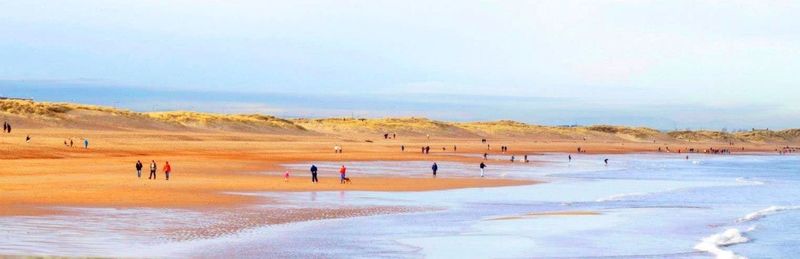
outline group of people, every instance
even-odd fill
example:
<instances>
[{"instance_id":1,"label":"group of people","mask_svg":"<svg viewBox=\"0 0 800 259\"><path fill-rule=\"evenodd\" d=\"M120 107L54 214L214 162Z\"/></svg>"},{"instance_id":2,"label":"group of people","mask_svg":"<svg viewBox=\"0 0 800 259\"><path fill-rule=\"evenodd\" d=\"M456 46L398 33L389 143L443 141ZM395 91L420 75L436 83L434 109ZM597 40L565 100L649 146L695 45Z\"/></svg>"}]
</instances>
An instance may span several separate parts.
<instances>
[{"instance_id":1,"label":"group of people","mask_svg":"<svg viewBox=\"0 0 800 259\"><path fill-rule=\"evenodd\" d=\"M334 148L335 153L342 153L343 151L341 146L339 145L335 145Z\"/></svg>"},{"instance_id":2,"label":"group of people","mask_svg":"<svg viewBox=\"0 0 800 259\"><path fill-rule=\"evenodd\" d=\"M5 122L4 120L3 133L11 133L11 124L9 124L6 120Z\"/></svg>"},{"instance_id":3,"label":"group of people","mask_svg":"<svg viewBox=\"0 0 800 259\"><path fill-rule=\"evenodd\" d=\"M384 133L383 137L385 138L383 139L396 139L396 133L391 133L391 135L388 133Z\"/></svg>"},{"instance_id":4,"label":"group of people","mask_svg":"<svg viewBox=\"0 0 800 259\"><path fill-rule=\"evenodd\" d=\"M344 184L350 181L350 180L346 175L347 172L347 168L343 165L339 168L340 180L340 184ZM318 175L318 168L316 165L312 164L310 168L311 176L312 183L317 183L319 182ZM288 181L289 177L289 171L286 171L284 175L284 181Z\"/></svg>"},{"instance_id":5,"label":"group of people","mask_svg":"<svg viewBox=\"0 0 800 259\"><path fill-rule=\"evenodd\" d=\"M63 143L65 147L72 147L74 146L74 142L72 138L67 138L69 139L65 139ZM84 138L83 140L83 144L85 149L88 149L89 143L88 138Z\"/></svg>"},{"instance_id":6,"label":"group of people","mask_svg":"<svg viewBox=\"0 0 800 259\"><path fill-rule=\"evenodd\" d=\"M501 146L501 152L505 153L506 152L508 151L508 146Z\"/></svg>"},{"instance_id":7,"label":"group of people","mask_svg":"<svg viewBox=\"0 0 800 259\"><path fill-rule=\"evenodd\" d=\"M150 170L150 174L148 178L149 179L155 180L157 177L156 173L157 171L157 165L155 161L153 160L152 159L149 168ZM170 175L171 171L171 166L169 162L170 161L166 161L162 169L163 173L165 174L166 180L169 180ZM143 166L142 162L138 159L135 165L135 166L137 173L137 177L141 179L141 174Z\"/></svg>"},{"instance_id":8,"label":"group of people","mask_svg":"<svg viewBox=\"0 0 800 259\"><path fill-rule=\"evenodd\" d=\"M425 147L421 147L421 150L422 154L429 154L430 150L430 146L423 146Z\"/></svg>"},{"instance_id":9,"label":"group of people","mask_svg":"<svg viewBox=\"0 0 800 259\"><path fill-rule=\"evenodd\" d=\"M776 149L780 155L786 155L784 154L794 153L800 150L800 148L794 147L784 146L786 147L779 148L781 149Z\"/></svg>"},{"instance_id":10,"label":"group of people","mask_svg":"<svg viewBox=\"0 0 800 259\"><path fill-rule=\"evenodd\" d=\"M731 153L731 149L725 148L716 148L710 147L707 149L702 150L702 153L711 154L729 154ZM687 148L683 149L679 148L675 151L678 153L701 153L701 150L693 148ZM673 152L668 145L662 149L662 147L658 147L657 150L659 152L669 152L667 153ZM742 147L741 150L744 151L744 147Z\"/></svg>"},{"instance_id":11,"label":"group of people","mask_svg":"<svg viewBox=\"0 0 800 259\"><path fill-rule=\"evenodd\" d=\"M438 164L435 162L434 162L431 167L433 177L436 179L439 168ZM485 163L481 162L479 165L480 173L480 177L484 177L485 175L485 168L487 167Z\"/></svg>"}]
</instances>

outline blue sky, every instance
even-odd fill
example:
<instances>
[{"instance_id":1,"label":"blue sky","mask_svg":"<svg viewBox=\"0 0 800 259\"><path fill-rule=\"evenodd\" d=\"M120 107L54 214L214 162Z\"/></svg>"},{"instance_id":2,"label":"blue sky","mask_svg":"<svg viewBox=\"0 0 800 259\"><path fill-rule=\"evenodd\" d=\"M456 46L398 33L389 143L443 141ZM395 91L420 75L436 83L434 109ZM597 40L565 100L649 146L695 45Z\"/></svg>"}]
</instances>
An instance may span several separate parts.
<instances>
[{"instance_id":1,"label":"blue sky","mask_svg":"<svg viewBox=\"0 0 800 259\"><path fill-rule=\"evenodd\" d=\"M257 112L293 117L345 116L419 116L458 121L510 119L543 124L589 124L606 123L649 126L663 129L684 128L799 128L800 106L791 104L800 98L798 73L800 55L800 2L792 1L279 1L27 1L0 1L0 94L29 96L44 100L71 101L121 106L136 110L190 109L220 112Z\"/></svg>"}]
</instances>

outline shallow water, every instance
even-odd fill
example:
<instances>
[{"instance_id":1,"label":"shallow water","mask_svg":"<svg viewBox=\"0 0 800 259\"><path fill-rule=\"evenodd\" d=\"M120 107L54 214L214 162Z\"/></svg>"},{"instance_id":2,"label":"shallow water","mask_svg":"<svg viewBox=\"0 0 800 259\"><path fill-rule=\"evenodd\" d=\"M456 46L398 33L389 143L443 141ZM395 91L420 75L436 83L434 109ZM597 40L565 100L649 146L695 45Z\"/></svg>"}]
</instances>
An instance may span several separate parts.
<instances>
[{"instance_id":1,"label":"shallow water","mask_svg":"<svg viewBox=\"0 0 800 259\"><path fill-rule=\"evenodd\" d=\"M256 206L250 209L254 215L303 213L308 210L334 210L338 208L354 208L343 215L302 222L284 224L279 220L254 216L219 216L179 210L118 210L72 208L77 213L59 216L0 218L0 254L106 255L110 256L274 257L392 258L425 257L447 258L526 257L551 257L710 258L715 255L760 258L785 258L800 253L800 158L793 156L748 155L744 156L691 155L688 161L681 155L646 154L630 155L577 155L571 163L561 153L529 157L542 163L488 164L487 177L546 179L548 183L538 185L422 192L311 192L246 194L281 200L285 204ZM415 177L430 177L430 162L378 162L346 162L351 178L388 174ZM440 162L439 176L478 177L477 165ZM217 226L233 219L248 223L244 226L208 235L201 231L187 231L179 226ZM525 216L531 212L590 211L600 215L544 216ZM317 164L323 174L334 174L340 164ZM308 164L286 165L298 172L306 171ZM182 231L163 231L166 223ZM611 159L607 167L601 162L604 158ZM394 207L415 209L399 210L385 209Z\"/></svg>"}]
</instances>

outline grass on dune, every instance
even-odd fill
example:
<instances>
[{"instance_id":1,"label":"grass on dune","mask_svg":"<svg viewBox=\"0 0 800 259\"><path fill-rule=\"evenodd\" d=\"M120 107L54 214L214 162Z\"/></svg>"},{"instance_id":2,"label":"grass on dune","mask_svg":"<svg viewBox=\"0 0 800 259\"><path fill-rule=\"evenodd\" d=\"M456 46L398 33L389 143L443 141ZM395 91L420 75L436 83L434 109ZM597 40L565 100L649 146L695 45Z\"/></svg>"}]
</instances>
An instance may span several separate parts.
<instances>
[{"instance_id":1,"label":"grass on dune","mask_svg":"<svg viewBox=\"0 0 800 259\"><path fill-rule=\"evenodd\" d=\"M159 121L175 123L186 125L204 126L232 124L245 124L257 126L272 127L291 129L305 130L304 128L296 124L291 121L273 116L256 114L226 114L206 113L183 111L174 111L170 112L158 112L144 113L145 116Z\"/></svg>"},{"instance_id":2,"label":"grass on dune","mask_svg":"<svg viewBox=\"0 0 800 259\"><path fill-rule=\"evenodd\" d=\"M37 102L24 100L0 100L0 111L11 114L26 116L33 115L47 117L58 117L58 116L74 110L79 110L103 112L118 115L130 115L135 113L125 110L123 110L110 107L101 106L66 103Z\"/></svg>"},{"instance_id":3,"label":"grass on dune","mask_svg":"<svg viewBox=\"0 0 800 259\"><path fill-rule=\"evenodd\" d=\"M447 122L416 117L396 118L330 118L308 119L285 119L267 115L255 114L225 114L178 111L141 113L110 107L67 103L47 102L38 102L26 100L0 100L0 113L32 118L55 119L60 121L83 118L84 113L72 113L78 111L90 111L95 116L105 113L111 115L121 115L134 119L154 122L152 127L157 128L157 123L171 123L194 127L233 131L255 131L275 129L302 132L311 132L342 135L357 133L375 134L394 133L423 136L428 135L444 137L517 137L521 138L558 139L604 138L609 137L630 141L648 141L656 139L698 142L723 142L738 141L762 143L785 143L800 140L800 129L790 129L777 131L769 130L757 130L731 133L708 130L662 132L651 128L604 125L569 127L535 125L509 120L486 122ZM116 120L126 120L124 116Z\"/></svg>"},{"instance_id":4,"label":"grass on dune","mask_svg":"<svg viewBox=\"0 0 800 259\"><path fill-rule=\"evenodd\" d=\"M459 129L447 123L423 118L378 118L374 119L356 118L325 118L323 119L298 119L292 120L297 124L309 129L328 132L334 132L339 131L344 132L351 131L360 132L389 133L401 132L406 133L425 134L429 133L434 134L449 131L459 131Z\"/></svg>"}]
</instances>

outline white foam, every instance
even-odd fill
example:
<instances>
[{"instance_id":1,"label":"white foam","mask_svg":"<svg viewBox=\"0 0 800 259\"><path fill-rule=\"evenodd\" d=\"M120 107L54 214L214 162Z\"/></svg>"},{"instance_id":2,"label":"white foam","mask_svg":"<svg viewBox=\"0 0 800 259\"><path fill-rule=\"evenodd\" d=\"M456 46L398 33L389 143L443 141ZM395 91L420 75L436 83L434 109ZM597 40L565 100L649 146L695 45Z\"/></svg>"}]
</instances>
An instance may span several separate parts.
<instances>
[{"instance_id":1,"label":"white foam","mask_svg":"<svg viewBox=\"0 0 800 259\"><path fill-rule=\"evenodd\" d=\"M629 193L617 194L613 195L603 198L597 199L596 202L600 202L617 201L630 197L643 196L647 195L648 193L639 192L635 192L633 193Z\"/></svg>"},{"instance_id":2,"label":"white foam","mask_svg":"<svg viewBox=\"0 0 800 259\"><path fill-rule=\"evenodd\" d=\"M728 229L721 233L715 234L702 239L701 242L695 245L694 249L714 254L717 259L740 259L747 258L728 250L724 250L723 247L747 242L750 240L743 234L755 230L757 226L753 225L748 228L743 232L735 228ZM771 206L748 214L736 221L739 222L748 222L760 219L770 215L784 211L800 209L800 206Z\"/></svg>"},{"instance_id":3,"label":"white foam","mask_svg":"<svg viewBox=\"0 0 800 259\"><path fill-rule=\"evenodd\" d=\"M754 180L742 177L739 177L735 179L737 182L746 184L751 185L763 185L766 184L762 181Z\"/></svg>"},{"instance_id":4,"label":"white foam","mask_svg":"<svg viewBox=\"0 0 800 259\"><path fill-rule=\"evenodd\" d=\"M736 244L745 243L749 241L749 238L745 237L741 231L735 228L730 228L721 233L716 234L703 238L699 244L695 245L694 249L712 254L718 259L746 259L746 257L738 255L731 251L722 249L724 247Z\"/></svg>"},{"instance_id":5,"label":"white foam","mask_svg":"<svg viewBox=\"0 0 800 259\"><path fill-rule=\"evenodd\" d=\"M784 211L791 210L795 210L800 209L800 206L770 206L770 207L757 211L750 213L743 217L739 219L738 218L738 222L747 222L757 220L769 215L770 215Z\"/></svg>"}]
</instances>

